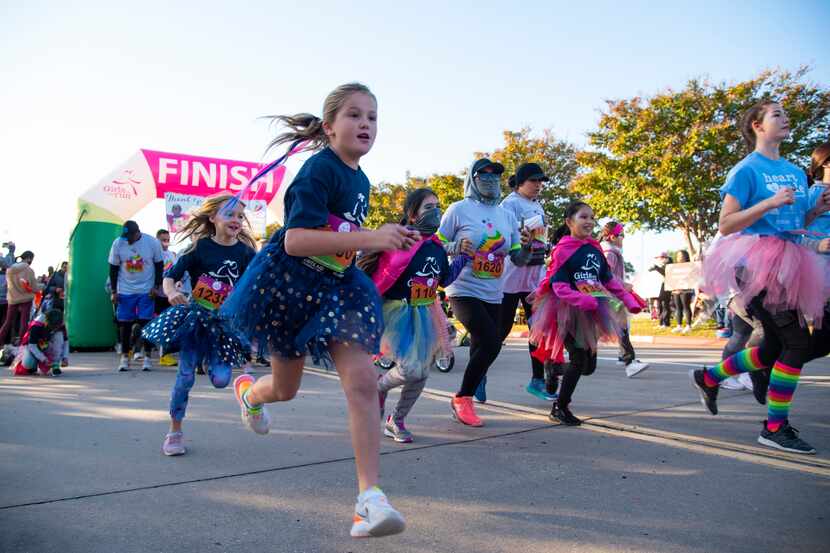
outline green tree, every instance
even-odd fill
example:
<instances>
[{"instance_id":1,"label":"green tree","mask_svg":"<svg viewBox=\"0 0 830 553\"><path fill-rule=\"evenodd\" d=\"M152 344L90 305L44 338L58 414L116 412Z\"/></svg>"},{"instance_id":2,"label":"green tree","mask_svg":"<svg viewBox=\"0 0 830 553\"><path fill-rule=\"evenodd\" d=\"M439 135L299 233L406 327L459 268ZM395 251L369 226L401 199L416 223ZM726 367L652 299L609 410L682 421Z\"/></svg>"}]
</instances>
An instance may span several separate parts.
<instances>
[{"instance_id":1,"label":"green tree","mask_svg":"<svg viewBox=\"0 0 830 553\"><path fill-rule=\"evenodd\" d=\"M531 128L525 127L518 131L503 131L504 146L490 153L478 153L477 156L485 156L504 165L507 176L514 174L518 165L527 162L534 162L540 165L550 180L543 189L539 199L550 223L551 232L557 226L563 222L565 208L576 196L570 189L570 184L577 174L579 169L576 157L576 148L566 141L557 139L550 129L544 130L541 136L533 137ZM504 189L506 193L510 191L504 178Z\"/></svg>"},{"instance_id":2,"label":"green tree","mask_svg":"<svg viewBox=\"0 0 830 553\"><path fill-rule=\"evenodd\" d=\"M436 193L444 211L452 203L463 198L463 179L457 175L449 174L435 174L426 178L407 176L406 182L402 184L379 183L371 192L369 214L364 224L366 228L376 228L387 223L399 223L403 212L405 199L408 193L416 188L429 187Z\"/></svg>"},{"instance_id":3,"label":"green tree","mask_svg":"<svg viewBox=\"0 0 830 553\"><path fill-rule=\"evenodd\" d=\"M609 216L634 227L660 231L677 229L683 233L690 253L698 253L697 245L711 239L717 231L720 200L718 191L731 167L747 154L738 126L741 115L754 103L767 98L779 100L791 118L791 137L781 148L782 155L806 167L811 150L826 139L830 130L830 91L804 80L809 68L803 67L794 72L779 70L765 71L753 79L735 84L721 83L713 84L704 79L692 79L681 91L667 90L650 97L608 101L597 130L588 134L592 149L577 153L577 160L587 171L577 177L572 184L573 191L583 195L599 216Z\"/></svg>"}]
</instances>

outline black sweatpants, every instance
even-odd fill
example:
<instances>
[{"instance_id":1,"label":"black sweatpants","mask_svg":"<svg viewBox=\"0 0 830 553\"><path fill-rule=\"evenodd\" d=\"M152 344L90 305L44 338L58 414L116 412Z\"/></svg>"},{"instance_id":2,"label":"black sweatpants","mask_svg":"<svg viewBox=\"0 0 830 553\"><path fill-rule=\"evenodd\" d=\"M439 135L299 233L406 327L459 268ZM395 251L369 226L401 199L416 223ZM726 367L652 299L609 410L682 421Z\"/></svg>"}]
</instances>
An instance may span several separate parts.
<instances>
[{"instance_id":1,"label":"black sweatpants","mask_svg":"<svg viewBox=\"0 0 830 553\"><path fill-rule=\"evenodd\" d=\"M558 404L563 407L567 407L571 401L573 393L581 376L584 375L591 375L596 370L597 358L597 353L578 346L572 336L568 336L565 342L565 347L569 356L569 361L564 368L565 371L559 389Z\"/></svg>"},{"instance_id":2,"label":"black sweatpants","mask_svg":"<svg viewBox=\"0 0 830 553\"><path fill-rule=\"evenodd\" d=\"M519 302L521 302L528 325L532 314L532 307L526 298L531 292L522 292L518 293L505 293L501 305L501 341L504 342L513 326L515 315ZM531 356L532 374L532 378L537 379L544 379L544 367L543 363ZM528 343L529 352L532 354L536 349L535 345Z\"/></svg>"},{"instance_id":3,"label":"black sweatpants","mask_svg":"<svg viewBox=\"0 0 830 553\"><path fill-rule=\"evenodd\" d=\"M450 302L454 315L464 326L470 337L470 356L457 397L466 397L473 396L477 387L491 365L497 357L501 349L502 343L500 332L501 319L500 315L501 305L488 303L476 298L468 297L451 297Z\"/></svg>"},{"instance_id":4,"label":"black sweatpants","mask_svg":"<svg viewBox=\"0 0 830 553\"><path fill-rule=\"evenodd\" d=\"M684 315L686 320L686 325L691 325L692 321L692 317L691 304L694 294L692 291L683 291L672 294L675 308L675 313L678 326L683 326Z\"/></svg>"}]
</instances>

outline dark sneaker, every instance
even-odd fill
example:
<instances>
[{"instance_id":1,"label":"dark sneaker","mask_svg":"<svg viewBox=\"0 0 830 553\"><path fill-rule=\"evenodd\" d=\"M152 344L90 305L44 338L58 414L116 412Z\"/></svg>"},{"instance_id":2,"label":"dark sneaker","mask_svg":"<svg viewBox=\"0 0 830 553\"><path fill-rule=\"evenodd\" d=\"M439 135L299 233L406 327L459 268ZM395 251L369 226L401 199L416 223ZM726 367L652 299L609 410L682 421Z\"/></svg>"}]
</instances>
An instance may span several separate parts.
<instances>
[{"instance_id":1,"label":"dark sneaker","mask_svg":"<svg viewBox=\"0 0 830 553\"><path fill-rule=\"evenodd\" d=\"M482 378L474 393L474 396L477 401L481 403L486 403L487 399L486 388L487 378L485 374Z\"/></svg>"},{"instance_id":2,"label":"dark sneaker","mask_svg":"<svg viewBox=\"0 0 830 553\"><path fill-rule=\"evenodd\" d=\"M689 370L689 375L692 386L697 390L700 396L701 402L706 409L713 415L717 415L718 411L716 400L718 395L719 387L709 388L711 387L706 386L704 378L704 369Z\"/></svg>"},{"instance_id":3,"label":"dark sneaker","mask_svg":"<svg viewBox=\"0 0 830 553\"><path fill-rule=\"evenodd\" d=\"M58 376L62 374L62 370L58 367L56 366L52 368L52 375L54 376Z\"/></svg>"},{"instance_id":4,"label":"dark sneaker","mask_svg":"<svg viewBox=\"0 0 830 553\"><path fill-rule=\"evenodd\" d=\"M806 454L812 455L817 452L811 445L798 437L799 431L785 422L776 432L772 432L767 428L766 421L764 421L762 430L757 443L784 451L801 454Z\"/></svg>"},{"instance_id":5,"label":"dark sneaker","mask_svg":"<svg viewBox=\"0 0 830 553\"><path fill-rule=\"evenodd\" d=\"M768 369L760 369L760 370L748 372L748 374L752 382L753 390L752 388L753 394L757 402L762 405L766 404L766 398L769 385L771 371Z\"/></svg>"},{"instance_id":6,"label":"dark sneaker","mask_svg":"<svg viewBox=\"0 0 830 553\"><path fill-rule=\"evenodd\" d=\"M574 416L567 406L560 406L558 402L554 402L551 413L549 415L549 419L554 422L558 422L568 426L576 426L581 425L582 421L578 418Z\"/></svg>"},{"instance_id":7,"label":"dark sneaker","mask_svg":"<svg viewBox=\"0 0 830 553\"><path fill-rule=\"evenodd\" d=\"M545 389L546 393L552 396L556 395L559 387L559 378L564 372L564 368L562 364L554 363L546 363L544 367L544 375Z\"/></svg>"}]
</instances>

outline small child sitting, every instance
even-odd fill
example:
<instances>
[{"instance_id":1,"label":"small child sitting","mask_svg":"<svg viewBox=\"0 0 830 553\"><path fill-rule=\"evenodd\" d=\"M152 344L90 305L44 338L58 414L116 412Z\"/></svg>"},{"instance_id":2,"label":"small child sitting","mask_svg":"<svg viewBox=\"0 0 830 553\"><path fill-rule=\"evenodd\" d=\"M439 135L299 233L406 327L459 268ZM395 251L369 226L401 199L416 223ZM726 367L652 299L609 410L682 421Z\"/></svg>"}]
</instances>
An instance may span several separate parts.
<instances>
[{"instance_id":1,"label":"small child sitting","mask_svg":"<svg viewBox=\"0 0 830 553\"><path fill-rule=\"evenodd\" d=\"M16 357L11 368L16 376L33 374L39 369L45 376L51 371L53 376L58 376L62 372L60 366L68 366L68 351L69 347L66 328L63 321L63 315L60 310L54 309L36 317L30 324L27 331L23 337Z\"/></svg>"}]
</instances>

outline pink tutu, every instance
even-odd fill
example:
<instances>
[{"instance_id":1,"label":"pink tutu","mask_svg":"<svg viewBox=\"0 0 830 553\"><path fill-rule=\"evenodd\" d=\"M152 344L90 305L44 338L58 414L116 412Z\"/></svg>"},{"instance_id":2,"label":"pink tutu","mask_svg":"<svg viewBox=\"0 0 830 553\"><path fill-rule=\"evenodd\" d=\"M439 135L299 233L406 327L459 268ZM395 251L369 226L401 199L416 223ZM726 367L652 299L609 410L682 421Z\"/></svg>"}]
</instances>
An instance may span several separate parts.
<instances>
[{"instance_id":1,"label":"pink tutu","mask_svg":"<svg viewBox=\"0 0 830 553\"><path fill-rule=\"evenodd\" d=\"M598 309L591 311L584 311L562 300L553 293L546 293L536 297L530 330L529 341L548 353L552 361L558 352L562 351L568 336L573 337L577 346L595 352L600 341L617 342L619 334L627 319L627 311L616 298L598 297Z\"/></svg>"},{"instance_id":2,"label":"pink tutu","mask_svg":"<svg viewBox=\"0 0 830 553\"><path fill-rule=\"evenodd\" d=\"M826 300L824 266L817 254L800 245L777 237L740 234L733 234L716 241L707 251L703 261L703 270L706 289L714 295L724 296L736 293L746 303L764 291L763 305L771 312L796 309L805 319L813 320L815 325L820 327Z\"/></svg>"}]
</instances>

